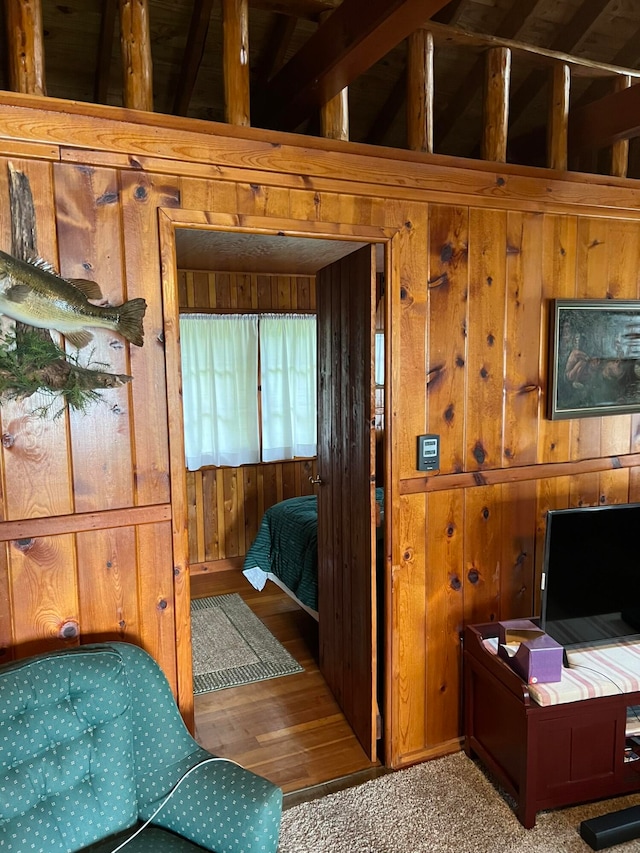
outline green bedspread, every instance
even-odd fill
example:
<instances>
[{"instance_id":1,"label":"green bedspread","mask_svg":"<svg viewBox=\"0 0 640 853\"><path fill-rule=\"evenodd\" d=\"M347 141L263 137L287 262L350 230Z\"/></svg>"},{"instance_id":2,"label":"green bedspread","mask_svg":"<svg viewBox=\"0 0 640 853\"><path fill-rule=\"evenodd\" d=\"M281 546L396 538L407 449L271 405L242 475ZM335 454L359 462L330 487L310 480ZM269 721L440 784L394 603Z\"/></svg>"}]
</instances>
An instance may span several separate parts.
<instances>
[{"instance_id":1,"label":"green bedspread","mask_svg":"<svg viewBox=\"0 0 640 853\"><path fill-rule=\"evenodd\" d=\"M263 516L257 536L246 555L244 569L257 567L278 577L296 596L301 602L314 610L318 609L317 594L317 499L315 494L288 499L268 508Z\"/></svg>"},{"instance_id":2,"label":"green bedspread","mask_svg":"<svg viewBox=\"0 0 640 853\"><path fill-rule=\"evenodd\" d=\"M261 522L257 536L247 553L244 564L245 570L257 567L276 576L299 600L314 611L318 611L317 583L317 495L308 495L285 500L267 509ZM375 500L382 505L384 495L381 487L375 489Z\"/></svg>"}]
</instances>

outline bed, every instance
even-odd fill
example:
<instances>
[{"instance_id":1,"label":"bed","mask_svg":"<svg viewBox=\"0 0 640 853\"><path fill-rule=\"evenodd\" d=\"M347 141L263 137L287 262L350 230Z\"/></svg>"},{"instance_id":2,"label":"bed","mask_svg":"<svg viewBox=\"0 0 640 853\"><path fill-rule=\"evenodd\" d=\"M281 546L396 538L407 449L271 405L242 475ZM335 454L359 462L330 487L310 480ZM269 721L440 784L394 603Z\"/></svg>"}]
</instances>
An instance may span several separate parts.
<instances>
[{"instance_id":1,"label":"bed","mask_svg":"<svg viewBox=\"0 0 640 853\"><path fill-rule=\"evenodd\" d=\"M248 550L244 563L243 573L256 589L263 589L268 579L273 581L296 600L311 615L318 619L317 574L317 495L306 495L285 500L267 509L262 519L256 538ZM376 502L382 507L384 489L376 487ZM382 534L381 524L377 530Z\"/></svg>"}]
</instances>

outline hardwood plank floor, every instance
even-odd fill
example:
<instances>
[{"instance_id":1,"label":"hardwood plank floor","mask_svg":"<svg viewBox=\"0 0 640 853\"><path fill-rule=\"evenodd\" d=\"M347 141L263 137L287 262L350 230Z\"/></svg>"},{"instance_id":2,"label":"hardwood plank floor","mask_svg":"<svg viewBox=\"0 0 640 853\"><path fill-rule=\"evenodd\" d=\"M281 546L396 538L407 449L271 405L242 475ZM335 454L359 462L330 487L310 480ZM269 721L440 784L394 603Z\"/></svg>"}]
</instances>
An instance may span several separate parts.
<instances>
[{"instance_id":1,"label":"hardwood plank floor","mask_svg":"<svg viewBox=\"0 0 640 853\"><path fill-rule=\"evenodd\" d=\"M273 583L269 582L262 592L255 591L238 570L194 576L191 580L191 593L194 598L238 592L273 634L305 669L301 673L195 696L196 737L201 746L218 755L231 758L280 786L286 794L312 788L324 793L331 789L324 784L357 774L357 782L384 772L378 762L370 762L345 719L317 666L317 623ZM344 787L344 781L338 781L334 787Z\"/></svg>"}]
</instances>

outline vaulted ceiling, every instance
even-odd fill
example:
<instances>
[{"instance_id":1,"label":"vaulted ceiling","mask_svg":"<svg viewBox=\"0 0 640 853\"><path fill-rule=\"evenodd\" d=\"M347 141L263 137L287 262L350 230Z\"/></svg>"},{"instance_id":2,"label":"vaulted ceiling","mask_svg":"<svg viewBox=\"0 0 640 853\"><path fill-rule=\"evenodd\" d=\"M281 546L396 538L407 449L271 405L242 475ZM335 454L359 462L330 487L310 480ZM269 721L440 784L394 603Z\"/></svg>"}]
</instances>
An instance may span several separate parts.
<instances>
[{"instance_id":1,"label":"vaulted ceiling","mask_svg":"<svg viewBox=\"0 0 640 853\"><path fill-rule=\"evenodd\" d=\"M640 3L635 0L410 0L346 0L339 14L340 0L249 0L248 15L251 125L319 135L318 105L348 83L349 138L353 141L406 149L407 35L423 27L433 34L433 125L434 153L479 158L482 134L484 58L490 46L508 43L512 47L508 161L544 166L548 115L550 63L566 55L580 62L571 71L571 112L612 93L616 77L609 65L629 70L633 84L640 70ZM223 20L221 0L147 0L153 72L154 111L225 122L225 95L223 75ZM42 0L46 91L49 96L116 105L123 105L122 65L117 0ZM615 117L616 104L605 100L588 121L614 128L609 133L632 137L629 177L640 177L640 160L635 139L640 132L640 110L627 94L621 93L623 101ZM606 152L592 162L591 171L607 171ZM10 88L7 67L0 69L0 87Z\"/></svg>"}]
</instances>

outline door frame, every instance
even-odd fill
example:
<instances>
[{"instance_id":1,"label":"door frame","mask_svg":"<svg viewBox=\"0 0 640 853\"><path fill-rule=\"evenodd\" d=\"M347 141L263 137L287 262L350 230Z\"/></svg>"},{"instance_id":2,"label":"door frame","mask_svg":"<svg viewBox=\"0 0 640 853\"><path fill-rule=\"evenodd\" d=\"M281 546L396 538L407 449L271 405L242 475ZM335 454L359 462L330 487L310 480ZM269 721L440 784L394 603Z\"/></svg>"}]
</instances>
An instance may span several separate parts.
<instances>
[{"instance_id":1,"label":"door frame","mask_svg":"<svg viewBox=\"0 0 640 853\"><path fill-rule=\"evenodd\" d=\"M169 466L174 567L174 602L176 625L176 637L178 702L188 726L194 730L190 598L188 562L187 491L184 458L184 429L182 411L182 395L178 288L175 232L179 229L231 232L292 238L301 237L359 243L382 244L384 252L384 273L387 284L384 290L385 328L392 329L393 294L396 288L389 286L394 270L392 250L399 229L392 228L269 217L161 207L158 211L163 307L163 340L165 357L169 451ZM388 674L391 660L391 569L393 508L398 505L391 475L391 455L393 380L391 353L391 335L385 334L385 373L384 409L385 417L384 469L385 473L384 493L385 593L384 619L385 653L384 672ZM390 679L385 677L383 687L384 700L383 731L387 764L391 756L391 712Z\"/></svg>"}]
</instances>

